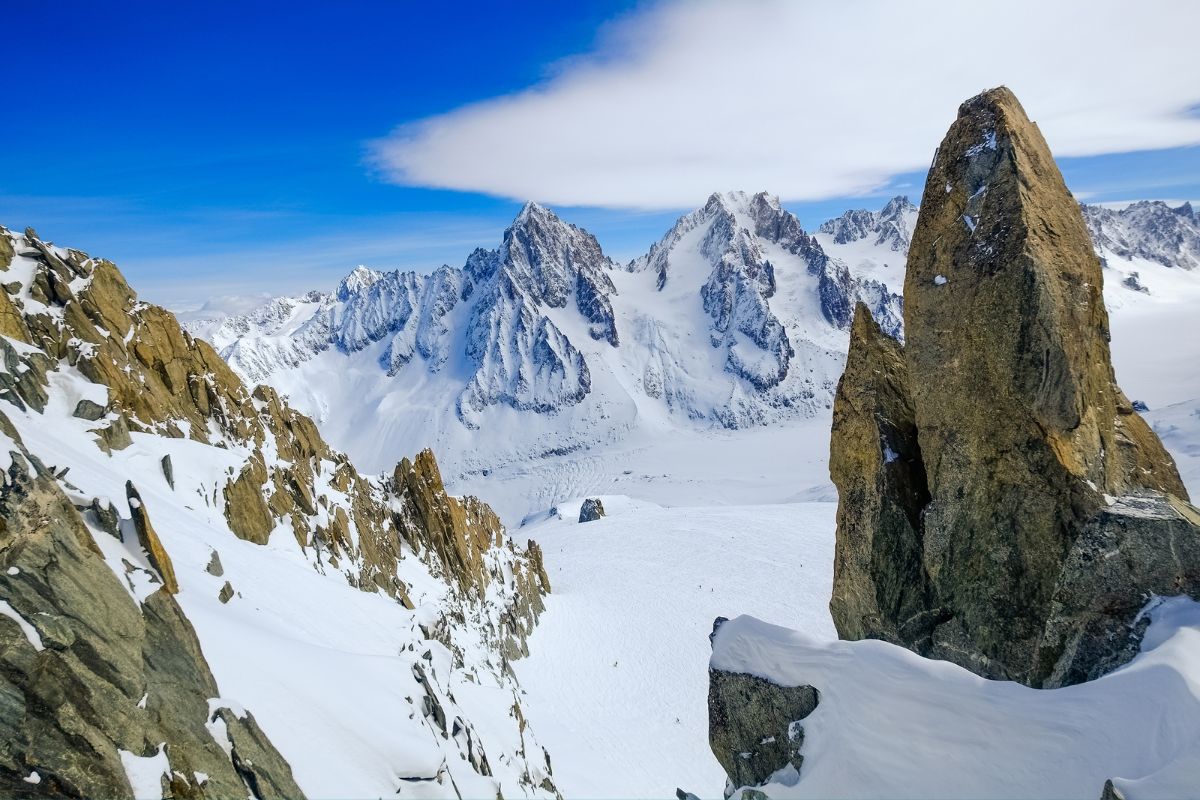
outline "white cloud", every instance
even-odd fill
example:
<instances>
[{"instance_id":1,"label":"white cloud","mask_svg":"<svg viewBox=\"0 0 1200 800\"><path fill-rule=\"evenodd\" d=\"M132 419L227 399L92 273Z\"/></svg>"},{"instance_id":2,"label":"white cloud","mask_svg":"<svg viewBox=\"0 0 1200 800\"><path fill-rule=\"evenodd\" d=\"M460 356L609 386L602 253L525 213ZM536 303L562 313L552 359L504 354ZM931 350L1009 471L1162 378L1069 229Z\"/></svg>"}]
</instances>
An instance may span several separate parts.
<instances>
[{"instance_id":1,"label":"white cloud","mask_svg":"<svg viewBox=\"0 0 1200 800\"><path fill-rule=\"evenodd\" d=\"M592 53L564 62L548 81L516 94L487 100L402 127L373 147L376 159L390 179L403 184L476 191L555 204L649 209L692 207L717 188L769 189L787 200L808 200L872 192L897 173L925 168L961 101L991 86L1005 84L1014 90L1060 157L1171 147L1200 142L1200 84L1192 67L1200 24L1200 4L1190 0L1129 2L1125 0L1010 0L1005 3L747 0L732 2L681 0L644 9L618 22ZM502 42L493 57L504 58Z\"/></svg>"}]
</instances>

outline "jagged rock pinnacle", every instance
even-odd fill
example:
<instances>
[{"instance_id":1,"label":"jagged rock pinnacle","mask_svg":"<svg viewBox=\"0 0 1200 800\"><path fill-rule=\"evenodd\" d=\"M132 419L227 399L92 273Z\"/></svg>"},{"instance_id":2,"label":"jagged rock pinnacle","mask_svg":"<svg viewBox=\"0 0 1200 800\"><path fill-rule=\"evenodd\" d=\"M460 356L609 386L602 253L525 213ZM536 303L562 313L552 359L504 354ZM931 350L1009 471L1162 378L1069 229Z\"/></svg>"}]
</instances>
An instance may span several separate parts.
<instances>
[{"instance_id":1,"label":"jagged rock pinnacle","mask_svg":"<svg viewBox=\"0 0 1200 800\"><path fill-rule=\"evenodd\" d=\"M830 471L841 493L832 613L844 638L883 637L985 674L1047 687L1086 680L1127 661L1130 626L1148 593L1200 590L1200 533L1174 462L1114 382L1100 264L1079 211L1040 132L1008 89L1000 87L966 101L934 157L909 253L905 289L905 346L891 342L859 315L835 406ZM1113 548L1124 555L1098 569L1090 559Z\"/></svg>"}]
</instances>

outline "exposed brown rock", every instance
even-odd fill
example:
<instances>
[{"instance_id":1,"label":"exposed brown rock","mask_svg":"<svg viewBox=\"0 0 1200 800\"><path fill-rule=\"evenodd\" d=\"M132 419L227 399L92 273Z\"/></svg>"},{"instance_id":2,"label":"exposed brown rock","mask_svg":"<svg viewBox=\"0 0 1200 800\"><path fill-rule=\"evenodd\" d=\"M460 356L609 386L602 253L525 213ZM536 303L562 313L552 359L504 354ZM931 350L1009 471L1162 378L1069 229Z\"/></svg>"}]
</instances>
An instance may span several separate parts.
<instances>
[{"instance_id":1,"label":"exposed brown rock","mask_svg":"<svg viewBox=\"0 0 1200 800\"><path fill-rule=\"evenodd\" d=\"M119 414L98 428L89 431L97 435L96 444L105 452L110 454L115 450L123 450L132 444L128 423L124 414Z\"/></svg>"},{"instance_id":2,"label":"exposed brown rock","mask_svg":"<svg viewBox=\"0 0 1200 800\"><path fill-rule=\"evenodd\" d=\"M858 312L846 373L836 396L830 470L840 494L836 575L831 609L841 636L886 638L985 674L1048 687L1086 680L1123 663L1141 635L1130 626L1149 593L1196 593L1200 585L1200 534L1172 459L1114 383L1101 269L1080 214L1040 134L1008 89L996 89L964 102L931 167L909 254L905 292L905 346L890 342ZM1103 581L1094 580L1096 547L1115 541L1124 557L1106 562ZM1143 545L1148 542L1174 543L1162 552Z\"/></svg>"},{"instance_id":3,"label":"exposed brown rock","mask_svg":"<svg viewBox=\"0 0 1200 800\"><path fill-rule=\"evenodd\" d=\"M433 453L427 449L417 455L414 461L403 459L395 470L394 478L398 495L404 503L406 511L399 519L406 538L418 540L433 550L450 575L462 589L486 586L487 580L482 561L482 553L495 544L502 527L491 509L473 498L458 499L447 494Z\"/></svg>"},{"instance_id":4,"label":"exposed brown rock","mask_svg":"<svg viewBox=\"0 0 1200 800\"><path fill-rule=\"evenodd\" d=\"M172 594L178 594L179 587L171 560L152 525L147 511L140 496L132 482L126 481L126 492L132 519L139 542L147 553L150 563L158 572L162 579L165 590Z\"/></svg>"},{"instance_id":5,"label":"exposed brown rock","mask_svg":"<svg viewBox=\"0 0 1200 800\"><path fill-rule=\"evenodd\" d=\"M267 473L260 454L255 453L248 461L236 478L229 481L224 490L224 513L231 530L240 538L259 544L266 544L275 524L262 492L262 488L267 482Z\"/></svg>"},{"instance_id":6,"label":"exposed brown rock","mask_svg":"<svg viewBox=\"0 0 1200 800\"><path fill-rule=\"evenodd\" d=\"M290 408L272 389L258 386L251 393L208 345L187 335L169 312L138 300L113 264L0 229L0 241L36 262L31 273L0 285L13 312L14 338L37 344L31 350L0 336L0 398L24 409L45 410L51 371L63 363L73 366L87 378L106 387L108 400L101 415L86 405L80 411L96 418L97 446L109 453L132 444L131 432L180 437L253 455L230 471L227 483L202 490L200 501L222 510L234 535L262 544L279 525L287 526L316 569L341 571L347 583L368 592L381 591L411 609L421 601L397 575L400 559L415 555L448 580L449 596L438 598L441 611L434 627L460 663L455 629L469 619L498 657L497 671L504 673L506 660L527 653L525 639L543 608L544 572L513 546L492 510L476 498L449 498L431 455L422 461L422 475L405 501L395 481L360 475L346 457L325 445L312 420ZM214 779L207 788L175 776L166 790L180 798L244 796L254 780L275 783L278 796L298 796L287 776L273 774L272 759L254 754L253 737L241 746L234 742L234 772L240 783ZM167 582L170 562L142 508L144 546ZM120 522L108 505L85 508L89 520L120 537ZM106 783L92 783L76 794L121 797L123 792ZM23 777L2 767L11 732L0 726L0 779ZM106 770L85 747L78 755L80 768L104 775ZM71 637L71 629L45 620L45 642ZM506 605L496 610L484 589L502 581ZM146 754L169 737L155 733L131 751ZM155 592L144 608L156 608L173 598L166 592ZM28 712L55 725L44 705ZM36 473L50 481L49 470L29 456ZM84 675L78 691L91 691L96 680ZM164 458L164 478L172 482L174 467ZM3 307L0 303L0 334L7 331ZM164 665L164 681L181 665ZM221 591L229 599L237 595L230 584ZM100 553L90 536L85 539L96 557ZM480 742L477 769L485 766ZM8 695L0 685L0 706ZM0 619L0 637L9 633ZM46 781L42 788L66 786Z\"/></svg>"},{"instance_id":7,"label":"exposed brown rock","mask_svg":"<svg viewBox=\"0 0 1200 800\"><path fill-rule=\"evenodd\" d=\"M534 540L528 539L526 550L532 571L537 575L542 591L547 594L551 592L550 580L545 568L542 551L539 545Z\"/></svg>"}]
</instances>

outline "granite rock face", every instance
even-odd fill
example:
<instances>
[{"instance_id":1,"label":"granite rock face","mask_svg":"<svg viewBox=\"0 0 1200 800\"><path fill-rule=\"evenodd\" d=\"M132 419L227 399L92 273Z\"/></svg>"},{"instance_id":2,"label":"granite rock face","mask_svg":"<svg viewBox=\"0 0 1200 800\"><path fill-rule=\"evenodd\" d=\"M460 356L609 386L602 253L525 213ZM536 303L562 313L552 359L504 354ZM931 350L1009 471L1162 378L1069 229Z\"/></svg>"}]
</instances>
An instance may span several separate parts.
<instances>
[{"instance_id":1,"label":"granite rock face","mask_svg":"<svg viewBox=\"0 0 1200 800\"><path fill-rule=\"evenodd\" d=\"M887 339L862 311L856 317L847 368L837 391L831 447L831 474L840 494L832 614L843 638L885 638L989 676L1049 687L1084 681L1120 665L1135 652L1141 634L1133 622L1151 595L1200 592L1200 528L1172 459L1114 382L1100 265L1083 220L1040 133L1010 91L1001 87L964 102L931 167L908 257L904 307L906 340L903 346Z\"/></svg>"}]
</instances>

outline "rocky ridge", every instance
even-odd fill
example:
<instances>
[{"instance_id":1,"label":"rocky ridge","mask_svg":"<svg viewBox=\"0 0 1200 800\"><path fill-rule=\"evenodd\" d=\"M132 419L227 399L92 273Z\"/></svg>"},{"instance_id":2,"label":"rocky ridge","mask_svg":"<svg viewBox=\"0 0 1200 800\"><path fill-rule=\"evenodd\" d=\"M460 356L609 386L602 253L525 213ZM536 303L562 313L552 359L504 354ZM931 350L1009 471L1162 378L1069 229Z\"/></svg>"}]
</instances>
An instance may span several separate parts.
<instances>
[{"instance_id":1,"label":"rocky ridge","mask_svg":"<svg viewBox=\"0 0 1200 800\"><path fill-rule=\"evenodd\" d=\"M409 644L447 652L452 674L424 675L425 726L457 713L454 735L441 724L447 754L461 752L469 777L453 758L429 781L496 782L502 756L505 785L525 794L555 794L545 757L521 716L507 659L522 656L549 584L536 544L518 550L486 503L447 496L432 454L425 451L388 478L367 478L324 442L315 425L265 386L249 390L211 347L182 330L169 311L139 301L113 264L44 242L30 229L23 236L0 228L0 401L0 427L8 438L11 463L0 491L0 563L9 574L0 589L5 615L0 621L0 688L17 726L5 731L0 787L11 796L130 796L129 758L164 760L163 796L300 796L285 760L240 706L208 707L220 694L194 631L174 596L187 597L170 554L170 520L213 512L233 540L293 549L315 571L339 578L349 591L379 593L420 614L423 629ZM228 468L173 463L170 455L148 459L173 491L183 475L194 494L165 505L126 482L128 513L102 496L88 494L89 464L61 462L75 447L93 448L89 462L174 439L194 441ZM513 695L515 752L492 751L491 765L451 689L467 673ZM215 550L209 574L223 572ZM237 595L226 581L221 603ZM66 479L72 465L83 477Z\"/></svg>"}]
</instances>

